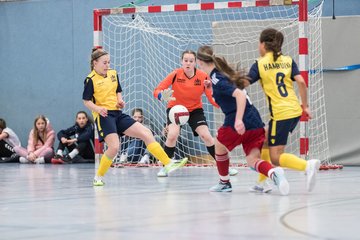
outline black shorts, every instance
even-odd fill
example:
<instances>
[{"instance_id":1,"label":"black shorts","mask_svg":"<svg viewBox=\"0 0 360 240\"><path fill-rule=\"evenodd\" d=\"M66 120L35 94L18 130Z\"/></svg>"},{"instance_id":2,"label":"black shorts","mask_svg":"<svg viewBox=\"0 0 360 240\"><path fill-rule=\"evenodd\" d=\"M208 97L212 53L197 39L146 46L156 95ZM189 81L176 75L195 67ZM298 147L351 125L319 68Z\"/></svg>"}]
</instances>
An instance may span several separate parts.
<instances>
[{"instance_id":1,"label":"black shorts","mask_svg":"<svg viewBox=\"0 0 360 240\"><path fill-rule=\"evenodd\" d=\"M286 145L287 143L288 135L294 130L298 123L300 119L300 117L296 117L296 118L287 119L283 120L275 121L277 120L270 119L269 123L268 138L268 144L269 146L273 146Z\"/></svg>"},{"instance_id":2,"label":"black shorts","mask_svg":"<svg viewBox=\"0 0 360 240\"><path fill-rule=\"evenodd\" d=\"M205 118L204 112L202 108L198 108L200 109L196 109L189 113L189 118L188 123L191 128L193 132L194 136L198 136L197 132L195 131L198 126L204 125L208 126L206 120L206 116ZM167 124L170 124L171 122L169 118L169 114L170 108L168 108L167 111Z\"/></svg>"},{"instance_id":3,"label":"black shorts","mask_svg":"<svg viewBox=\"0 0 360 240\"><path fill-rule=\"evenodd\" d=\"M103 118L100 114L95 120L96 125L99 136L99 141L104 141L104 138L108 135L112 133L116 133L120 135L120 136L124 134L122 133L125 131L136 122L133 118L126 114L122 113L122 111L116 110L109 110L108 112L108 116Z\"/></svg>"}]
</instances>

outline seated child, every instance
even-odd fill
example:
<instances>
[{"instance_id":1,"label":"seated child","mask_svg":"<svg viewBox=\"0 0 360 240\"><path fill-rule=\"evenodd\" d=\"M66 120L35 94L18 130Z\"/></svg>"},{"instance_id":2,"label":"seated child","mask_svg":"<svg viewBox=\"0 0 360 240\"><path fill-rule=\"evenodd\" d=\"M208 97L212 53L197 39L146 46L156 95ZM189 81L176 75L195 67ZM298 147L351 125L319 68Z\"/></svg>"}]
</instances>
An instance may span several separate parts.
<instances>
[{"instance_id":1,"label":"seated child","mask_svg":"<svg viewBox=\"0 0 360 240\"><path fill-rule=\"evenodd\" d=\"M17 162L19 161L19 157L15 152L14 147L17 146L21 146L20 140L13 130L7 127L4 119L0 118L0 162Z\"/></svg>"},{"instance_id":2,"label":"seated child","mask_svg":"<svg viewBox=\"0 0 360 240\"><path fill-rule=\"evenodd\" d=\"M29 136L27 149L23 148L24 147L18 146L14 147L15 152L20 156L19 163L33 163L42 164L46 162L50 162L50 160L54 155L53 146L55 139L55 133L50 123L44 115L40 115L35 118L33 129L30 132Z\"/></svg>"},{"instance_id":3,"label":"seated child","mask_svg":"<svg viewBox=\"0 0 360 240\"><path fill-rule=\"evenodd\" d=\"M50 161L54 164L58 164L78 162L94 162L94 151L93 147L94 135L94 127L92 121L88 117L87 113L83 111L79 111L76 115L76 120L74 125L66 129L59 131L57 135L59 141L59 145L57 149L55 157ZM64 156L64 150L67 150L68 154Z\"/></svg>"}]
</instances>

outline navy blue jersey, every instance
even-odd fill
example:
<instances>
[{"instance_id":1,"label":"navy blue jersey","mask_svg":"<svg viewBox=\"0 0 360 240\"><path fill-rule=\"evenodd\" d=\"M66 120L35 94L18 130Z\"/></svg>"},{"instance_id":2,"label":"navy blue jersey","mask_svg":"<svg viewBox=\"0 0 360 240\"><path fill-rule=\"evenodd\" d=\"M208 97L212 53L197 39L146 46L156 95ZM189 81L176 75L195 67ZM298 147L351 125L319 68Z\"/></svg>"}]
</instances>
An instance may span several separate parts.
<instances>
[{"instance_id":1,"label":"navy blue jersey","mask_svg":"<svg viewBox=\"0 0 360 240\"><path fill-rule=\"evenodd\" d=\"M62 130L58 132L57 136L60 142L62 137L67 138L77 138L77 142L85 142L90 140L93 141L94 137L94 128L92 124L93 123L87 122L87 124L82 128L77 124L76 124L71 127L67 129Z\"/></svg>"},{"instance_id":2,"label":"navy blue jersey","mask_svg":"<svg viewBox=\"0 0 360 240\"><path fill-rule=\"evenodd\" d=\"M213 96L216 102L220 107L223 113L225 114L225 118L223 126L231 126L233 129L234 127L237 107L236 100L232 95L236 88L236 86L228 80L228 78L223 75L216 68L211 72L210 77L212 82L213 92ZM251 103L247 94L245 90L244 91L247 97L246 102L246 106L244 114L242 119L244 123L246 130L256 129L265 127L262 121L259 113L257 109Z\"/></svg>"}]
</instances>

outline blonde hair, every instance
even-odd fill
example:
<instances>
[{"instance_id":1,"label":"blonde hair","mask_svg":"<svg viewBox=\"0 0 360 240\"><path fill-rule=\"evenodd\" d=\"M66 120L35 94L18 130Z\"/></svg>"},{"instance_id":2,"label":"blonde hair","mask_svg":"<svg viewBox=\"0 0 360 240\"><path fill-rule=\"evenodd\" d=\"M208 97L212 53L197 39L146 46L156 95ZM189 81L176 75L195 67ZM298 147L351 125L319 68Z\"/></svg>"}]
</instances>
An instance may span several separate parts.
<instances>
[{"instance_id":1,"label":"blonde hair","mask_svg":"<svg viewBox=\"0 0 360 240\"><path fill-rule=\"evenodd\" d=\"M92 49L91 59L90 64L91 72L94 68L94 64L93 62L97 60L101 57L105 55L108 55L108 53L101 48L96 48L96 47Z\"/></svg>"},{"instance_id":2,"label":"blonde hair","mask_svg":"<svg viewBox=\"0 0 360 240\"><path fill-rule=\"evenodd\" d=\"M47 136L47 119L44 115L40 115L35 118L34 123L33 133L34 145L38 145L37 144L40 138L43 142L43 143L46 142ZM43 137L41 137L39 132L36 126L37 121L40 120L40 119L44 121L45 121L45 127L43 135Z\"/></svg>"},{"instance_id":3,"label":"blonde hair","mask_svg":"<svg viewBox=\"0 0 360 240\"><path fill-rule=\"evenodd\" d=\"M212 47L208 46L202 46L198 49L197 54L197 58L202 61L206 63L214 63L215 66L217 70L218 70L233 83L240 89L244 89L245 85L244 81L248 79L246 75L244 70L235 70L229 65L225 59L225 58L217 56L214 55Z\"/></svg>"}]
</instances>

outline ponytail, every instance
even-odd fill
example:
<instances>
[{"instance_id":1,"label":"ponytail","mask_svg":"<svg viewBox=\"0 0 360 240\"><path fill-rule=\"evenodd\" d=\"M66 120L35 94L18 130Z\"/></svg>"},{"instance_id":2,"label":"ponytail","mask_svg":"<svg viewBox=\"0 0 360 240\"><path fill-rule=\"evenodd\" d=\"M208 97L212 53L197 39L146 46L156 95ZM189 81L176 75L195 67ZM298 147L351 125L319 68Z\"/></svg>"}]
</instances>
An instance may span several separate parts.
<instances>
[{"instance_id":1,"label":"ponytail","mask_svg":"<svg viewBox=\"0 0 360 240\"><path fill-rule=\"evenodd\" d=\"M278 57L282 55L282 54L281 50L284 39L284 35L279 31L275 30L277 29L270 28L266 28L268 29L263 30L260 35L260 41L261 43L265 43L265 49L268 51L272 51L273 53L273 57L275 62L277 61Z\"/></svg>"},{"instance_id":2,"label":"ponytail","mask_svg":"<svg viewBox=\"0 0 360 240\"><path fill-rule=\"evenodd\" d=\"M224 76L228 78L230 82L231 82L237 86L237 88L244 89L245 87L245 82L248 78L246 75L244 70L234 70L227 62L224 57L215 56L211 47L209 46L203 46L201 47L200 47L197 53L197 57L198 59L207 63L214 63L216 69L220 71Z\"/></svg>"}]
</instances>

